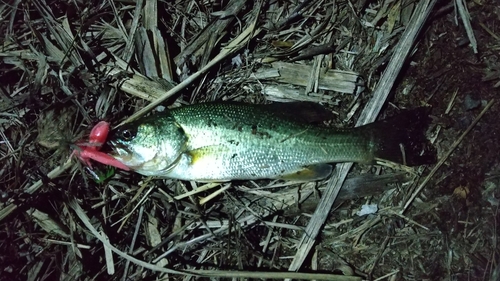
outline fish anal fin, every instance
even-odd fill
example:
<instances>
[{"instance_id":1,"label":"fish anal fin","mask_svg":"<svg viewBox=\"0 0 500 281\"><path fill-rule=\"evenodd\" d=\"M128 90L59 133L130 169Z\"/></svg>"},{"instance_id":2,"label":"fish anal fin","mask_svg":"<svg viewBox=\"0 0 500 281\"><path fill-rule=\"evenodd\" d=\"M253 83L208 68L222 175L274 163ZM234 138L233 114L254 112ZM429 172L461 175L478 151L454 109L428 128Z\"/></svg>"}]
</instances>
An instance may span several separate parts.
<instances>
[{"instance_id":1,"label":"fish anal fin","mask_svg":"<svg viewBox=\"0 0 500 281\"><path fill-rule=\"evenodd\" d=\"M327 164L314 164L316 165L311 165L303 167L298 170L291 173L286 174L279 177L280 179L306 182L307 181L314 181L323 179L330 175L333 169L331 165Z\"/></svg>"}]
</instances>

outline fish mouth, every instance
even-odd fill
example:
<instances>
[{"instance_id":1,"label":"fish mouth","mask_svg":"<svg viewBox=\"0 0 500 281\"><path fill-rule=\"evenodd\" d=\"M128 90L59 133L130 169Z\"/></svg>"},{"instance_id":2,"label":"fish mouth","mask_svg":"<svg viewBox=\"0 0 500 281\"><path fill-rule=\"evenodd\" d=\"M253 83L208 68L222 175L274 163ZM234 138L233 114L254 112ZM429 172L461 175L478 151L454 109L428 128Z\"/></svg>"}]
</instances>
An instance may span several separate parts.
<instances>
[{"instance_id":1,"label":"fish mouth","mask_svg":"<svg viewBox=\"0 0 500 281\"><path fill-rule=\"evenodd\" d=\"M109 147L112 153L110 155L114 157L123 161L127 161L126 157L127 158L131 158L133 154L132 150L131 150L125 145L121 143L114 141L110 140L112 141L108 141L108 149Z\"/></svg>"},{"instance_id":2,"label":"fish mouth","mask_svg":"<svg viewBox=\"0 0 500 281\"><path fill-rule=\"evenodd\" d=\"M110 155L124 164L130 168L134 170L142 170L147 163L156 158L156 154L152 159L145 159L141 154L136 151L130 146L126 144L116 141L110 140L108 142L111 149Z\"/></svg>"}]
</instances>

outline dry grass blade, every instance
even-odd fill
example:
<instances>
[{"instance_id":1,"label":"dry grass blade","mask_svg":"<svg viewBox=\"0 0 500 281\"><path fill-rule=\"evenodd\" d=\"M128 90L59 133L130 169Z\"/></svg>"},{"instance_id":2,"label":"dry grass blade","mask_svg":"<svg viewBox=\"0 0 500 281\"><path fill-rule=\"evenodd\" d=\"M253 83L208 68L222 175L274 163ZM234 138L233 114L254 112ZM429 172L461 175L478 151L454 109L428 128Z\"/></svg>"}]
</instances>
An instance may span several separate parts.
<instances>
[{"instance_id":1,"label":"dry grass blade","mask_svg":"<svg viewBox=\"0 0 500 281\"><path fill-rule=\"evenodd\" d=\"M143 4L143 0L137 0L135 3L135 7L132 21L131 25L129 29L129 34L126 36L127 38L125 49L122 55L122 59L128 63L134 54L134 43L135 35L137 31L139 23L139 21L142 15ZM115 15L116 19L120 21L120 17Z\"/></svg>"},{"instance_id":2,"label":"dry grass blade","mask_svg":"<svg viewBox=\"0 0 500 281\"><path fill-rule=\"evenodd\" d=\"M208 277L233 278L249 278L282 279L291 278L297 280L312 280L349 281L359 281L364 280L360 277L330 274L316 273L285 272L245 271L232 271L210 270L196 270L200 275Z\"/></svg>"},{"instance_id":3,"label":"dry grass blade","mask_svg":"<svg viewBox=\"0 0 500 281\"><path fill-rule=\"evenodd\" d=\"M213 21L206 26L203 31L198 34L186 47L179 55L174 58L177 65L183 65L185 60L190 56L197 51L204 45L208 45L203 51L205 59L202 59L202 61L208 59L207 55L210 54L213 47L210 43L213 36L217 36L217 37L226 32L228 25L235 20L234 16L235 17L243 7L246 2L243 0L230 0L226 7L224 11L217 12L216 15L220 18ZM206 66L203 63L202 66Z\"/></svg>"},{"instance_id":4,"label":"dry grass blade","mask_svg":"<svg viewBox=\"0 0 500 281\"><path fill-rule=\"evenodd\" d=\"M138 61L141 68L141 73L144 73L146 77L153 78L159 78L166 82L173 84L174 78L173 74L169 49L170 47L158 27L158 1L154 0L155 1L146 1L143 11L143 17L145 18L144 27L139 27L136 38L135 43L137 51ZM165 90L169 90L172 86Z\"/></svg>"},{"instance_id":5,"label":"dry grass blade","mask_svg":"<svg viewBox=\"0 0 500 281\"><path fill-rule=\"evenodd\" d=\"M42 229L48 233L53 233L65 238L71 237L67 230L62 224L51 217L48 214L36 209L31 209L26 212Z\"/></svg>"},{"instance_id":6,"label":"dry grass blade","mask_svg":"<svg viewBox=\"0 0 500 281\"><path fill-rule=\"evenodd\" d=\"M115 274L115 270L114 263L115 265L114 259L112 254L112 250L108 247L107 248L107 244L104 244L104 252L107 270L107 272L110 276L111 275ZM109 243L109 239L107 235L102 231L100 233L105 240Z\"/></svg>"},{"instance_id":7,"label":"dry grass blade","mask_svg":"<svg viewBox=\"0 0 500 281\"><path fill-rule=\"evenodd\" d=\"M455 4L457 8L459 14L464 26L472 48L475 54L479 53L478 52L477 41L474 34L470 20L470 16L469 12L467 8L467 4L465 1L461 0L455 0Z\"/></svg>"}]
</instances>

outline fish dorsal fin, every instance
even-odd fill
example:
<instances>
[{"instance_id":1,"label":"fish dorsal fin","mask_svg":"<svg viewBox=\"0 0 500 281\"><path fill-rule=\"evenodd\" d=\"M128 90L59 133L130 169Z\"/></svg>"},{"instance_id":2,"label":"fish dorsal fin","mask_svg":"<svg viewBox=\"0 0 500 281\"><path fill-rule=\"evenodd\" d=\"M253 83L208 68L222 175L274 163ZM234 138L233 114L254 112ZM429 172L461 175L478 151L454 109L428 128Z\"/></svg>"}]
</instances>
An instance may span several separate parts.
<instances>
[{"instance_id":1,"label":"fish dorsal fin","mask_svg":"<svg viewBox=\"0 0 500 281\"><path fill-rule=\"evenodd\" d=\"M330 175L333 169L332 165L326 164L314 164L316 165L311 165L303 167L291 173L283 175L279 177L280 179L297 181L301 181L305 182L318 180L323 179Z\"/></svg>"},{"instance_id":2,"label":"fish dorsal fin","mask_svg":"<svg viewBox=\"0 0 500 281\"><path fill-rule=\"evenodd\" d=\"M308 124L320 124L326 121L334 119L335 115L331 111L319 104L311 102L290 102L288 103L274 103L265 105L265 108L274 114L285 118L297 122Z\"/></svg>"}]
</instances>

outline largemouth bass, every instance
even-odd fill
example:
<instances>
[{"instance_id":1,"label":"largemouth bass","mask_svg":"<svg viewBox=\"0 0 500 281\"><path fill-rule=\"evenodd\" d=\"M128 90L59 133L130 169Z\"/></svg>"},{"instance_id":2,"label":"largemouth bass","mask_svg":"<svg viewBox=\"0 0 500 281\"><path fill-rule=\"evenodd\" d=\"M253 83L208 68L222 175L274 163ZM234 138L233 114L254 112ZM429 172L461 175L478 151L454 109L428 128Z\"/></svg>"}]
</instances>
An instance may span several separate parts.
<instances>
[{"instance_id":1,"label":"largemouth bass","mask_svg":"<svg viewBox=\"0 0 500 281\"><path fill-rule=\"evenodd\" d=\"M308 181L322 179L331 173L333 167L327 163L346 162L373 163L377 159L384 159L409 165L420 165L433 161L429 154L419 155L426 141L423 133L428 121L426 110L418 109L390 119L351 129L330 128L310 121L326 111L319 105L304 103L257 105L238 103L203 103L176 108L149 116L123 126L111 132L109 143L114 152L113 156L131 169L143 175L207 182L214 181L261 179L284 179Z\"/></svg>"}]
</instances>

